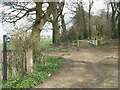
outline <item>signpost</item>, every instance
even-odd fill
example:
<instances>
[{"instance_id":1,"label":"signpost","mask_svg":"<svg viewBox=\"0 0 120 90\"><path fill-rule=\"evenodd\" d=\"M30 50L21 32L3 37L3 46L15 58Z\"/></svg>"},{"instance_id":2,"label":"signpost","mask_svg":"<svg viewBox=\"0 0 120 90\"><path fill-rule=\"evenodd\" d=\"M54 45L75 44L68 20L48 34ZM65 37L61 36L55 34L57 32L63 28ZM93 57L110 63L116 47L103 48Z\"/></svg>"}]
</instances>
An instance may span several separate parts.
<instances>
[{"instance_id":1,"label":"signpost","mask_svg":"<svg viewBox=\"0 0 120 90\"><path fill-rule=\"evenodd\" d=\"M9 43L10 41L10 37L7 37L7 38L6 42Z\"/></svg>"},{"instance_id":2,"label":"signpost","mask_svg":"<svg viewBox=\"0 0 120 90\"><path fill-rule=\"evenodd\" d=\"M8 37L6 36L8 35L3 35L3 80L6 81L7 79L7 42L10 42L10 38Z\"/></svg>"},{"instance_id":3,"label":"signpost","mask_svg":"<svg viewBox=\"0 0 120 90\"><path fill-rule=\"evenodd\" d=\"M5 80L6 82L7 78L7 35L3 35L3 80Z\"/></svg>"}]
</instances>

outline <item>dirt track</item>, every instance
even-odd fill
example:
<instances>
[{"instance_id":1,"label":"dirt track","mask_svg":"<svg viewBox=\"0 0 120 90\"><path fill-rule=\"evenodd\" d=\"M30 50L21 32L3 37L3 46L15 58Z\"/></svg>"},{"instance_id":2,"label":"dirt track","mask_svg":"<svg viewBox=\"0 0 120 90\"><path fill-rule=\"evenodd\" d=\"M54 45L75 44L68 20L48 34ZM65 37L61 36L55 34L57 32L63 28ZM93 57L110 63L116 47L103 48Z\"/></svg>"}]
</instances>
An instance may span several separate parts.
<instances>
[{"instance_id":1,"label":"dirt track","mask_svg":"<svg viewBox=\"0 0 120 90\"><path fill-rule=\"evenodd\" d=\"M63 57L64 58L62 66L58 71L47 80L40 84L34 87L35 88L100 88L98 87L105 88L114 88L118 87L118 54L118 50L102 50L90 47L91 46L86 46L88 47L81 47L76 49L70 50L67 52L50 52L44 53L51 56Z\"/></svg>"}]
</instances>

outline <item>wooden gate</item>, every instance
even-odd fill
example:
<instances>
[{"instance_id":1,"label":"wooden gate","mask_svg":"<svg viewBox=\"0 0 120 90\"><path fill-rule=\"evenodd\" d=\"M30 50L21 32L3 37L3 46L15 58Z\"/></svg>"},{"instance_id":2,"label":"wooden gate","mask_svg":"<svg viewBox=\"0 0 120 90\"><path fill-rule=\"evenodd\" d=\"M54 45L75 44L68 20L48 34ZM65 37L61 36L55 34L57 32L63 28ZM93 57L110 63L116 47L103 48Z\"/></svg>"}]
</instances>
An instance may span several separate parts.
<instances>
[{"instance_id":1,"label":"wooden gate","mask_svg":"<svg viewBox=\"0 0 120 90\"><path fill-rule=\"evenodd\" d=\"M73 46L80 46L81 44L82 43L86 43L84 42L97 46L98 44L98 40L74 40L73 42Z\"/></svg>"}]
</instances>

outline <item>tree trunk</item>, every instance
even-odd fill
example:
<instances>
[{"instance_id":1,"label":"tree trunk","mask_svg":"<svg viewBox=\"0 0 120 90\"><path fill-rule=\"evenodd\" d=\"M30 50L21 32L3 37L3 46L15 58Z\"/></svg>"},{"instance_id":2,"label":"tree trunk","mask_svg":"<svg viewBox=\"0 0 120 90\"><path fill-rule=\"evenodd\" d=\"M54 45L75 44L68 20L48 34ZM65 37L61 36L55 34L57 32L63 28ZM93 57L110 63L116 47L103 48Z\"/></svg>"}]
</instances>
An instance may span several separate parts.
<instances>
[{"instance_id":1,"label":"tree trunk","mask_svg":"<svg viewBox=\"0 0 120 90\"><path fill-rule=\"evenodd\" d=\"M61 14L61 21L63 32L63 36L66 32L66 26L64 18L64 15Z\"/></svg>"},{"instance_id":2,"label":"tree trunk","mask_svg":"<svg viewBox=\"0 0 120 90\"><path fill-rule=\"evenodd\" d=\"M59 44L59 39L60 41L59 37L60 39L59 34L59 27L58 22L59 12L57 10L57 3L54 3L53 7L54 7L53 11L54 9L53 14L53 20L51 20L51 21L53 28L53 42L52 40L53 44Z\"/></svg>"},{"instance_id":3,"label":"tree trunk","mask_svg":"<svg viewBox=\"0 0 120 90\"><path fill-rule=\"evenodd\" d=\"M34 62L37 56L37 55L41 54L39 53L40 51L40 33L42 29L42 28L44 25L45 21L43 21L41 16L42 14L42 2L36 2L36 17L35 22L32 28L31 38L33 39L31 41L33 53L33 58Z\"/></svg>"},{"instance_id":4,"label":"tree trunk","mask_svg":"<svg viewBox=\"0 0 120 90\"><path fill-rule=\"evenodd\" d=\"M83 7L83 6L82 4L82 8L83 18L84 27L83 34L83 38L86 39L88 38L88 33L86 24L85 15Z\"/></svg>"},{"instance_id":5,"label":"tree trunk","mask_svg":"<svg viewBox=\"0 0 120 90\"><path fill-rule=\"evenodd\" d=\"M89 0L89 38L90 40L92 36L91 25L91 9L93 5L94 1L95 0L92 0L92 2Z\"/></svg>"},{"instance_id":6,"label":"tree trunk","mask_svg":"<svg viewBox=\"0 0 120 90\"><path fill-rule=\"evenodd\" d=\"M118 19L118 37L120 40L120 17ZM120 11L119 14L120 15Z\"/></svg>"},{"instance_id":7,"label":"tree trunk","mask_svg":"<svg viewBox=\"0 0 120 90\"><path fill-rule=\"evenodd\" d=\"M32 40L31 40L32 41L31 44L32 44L33 56L34 56L34 59L36 59L37 55L39 54L39 51L40 51L40 30L34 30L31 35L32 37L31 36ZM34 60L35 61L35 60Z\"/></svg>"},{"instance_id":8,"label":"tree trunk","mask_svg":"<svg viewBox=\"0 0 120 90\"><path fill-rule=\"evenodd\" d=\"M112 14L111 23L113 35L112 37L115 38L113 37L117 34L116 31L116 27L115 16L115 12L113 10Z\"/></svg>"},{"instance_id":9,"label":"tree trunk","mask_svg":"<svg viewBox=\"0 0 120 90\"><path fill-rule=\"evenodd\" d=\"M120 3L119 1L118 3L118 27L117 25L118 29L118 39L120 40L120 5L119 7ZM119 43L120 46L120 41Z\"/></svg>"},{"instance_id":10,"label":"tree trunk","mask_svg":"<svg viewBox=\"0 0 120 90\"><path fill-rule=\"evenodd\" d=\"M53 44L59 44L59 29L58 20L54 20L52 21L53 29Z\"/></svg>"},{"instance_id":11,"label":"tree trunk","mask_svg":"<svg viewBox=\"0 0 120 90\"><path fill-rule=\"evenodd\" d=\"M117 3L113 2L110 2L112 10L112 14L111 21L112 31L113 33L112 38L117 38L117 35L118 31L117 33L116 23L116 19L115 18L118 7L117 8Z\"/></svg>"},{"instance_id":12,"label":"tree trunk","mask_svg":"<svg viewBox=\"0 0 120 90\"><path fill-rule=\"evenodd\" d=\"M107 16L106 17L108 22L109 18L109 4L107 4Z\"/></svg>"},{"instance_id":13,"label":"tree trunk","mask_svg":"<svg viewBox=\"0 0 120 90\"><path fill-rule=\"evenodd\" d=\"M27 68L27 74L31 74L33 71L33 59L35 61L37 59L37 55L39 55L40 47L40 35L41 29L43 26L43 22L41 22L42 17L41 19L42 11L42 2L35 2L36 4L36 17L34 25L32 27L32 32L30 37L31 39L30 38L31 42L30 40L30 46L26 55L27 55L26 58L27 56L26 62L27 66L26 64Z\"/></svg>"},{"instance_id":14,"label":"tree trunk","mask_svg":"<svg viewBox=\"0 0 120 90\"><path fill-rule=\"evenodd\" d=\"M89 39L91 39L91 32L92 34L91 29L91 23L90 19L91 21L90 11L89 9Z\"/></svg>"}]
</instances>

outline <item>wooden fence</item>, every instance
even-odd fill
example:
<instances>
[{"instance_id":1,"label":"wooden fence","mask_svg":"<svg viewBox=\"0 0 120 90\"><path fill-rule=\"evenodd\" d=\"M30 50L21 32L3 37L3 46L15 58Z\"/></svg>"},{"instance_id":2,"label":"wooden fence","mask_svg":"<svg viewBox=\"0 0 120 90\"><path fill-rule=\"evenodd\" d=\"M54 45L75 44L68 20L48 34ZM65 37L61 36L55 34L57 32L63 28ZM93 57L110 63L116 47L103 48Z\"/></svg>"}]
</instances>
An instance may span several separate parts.
<instances>
[{"instance_id":1,"label":"wooden fence","mask_svg":"<svg viewBox=\"0 0 120 90\"><path fill-rule=\"evenodd\" d=\"M86 43L84 42L97 46L99 44L98 41L99 40L74 40L73 42L73 46L80 46L81 44L82 43Z\"/></svg>"}]
</instances>

